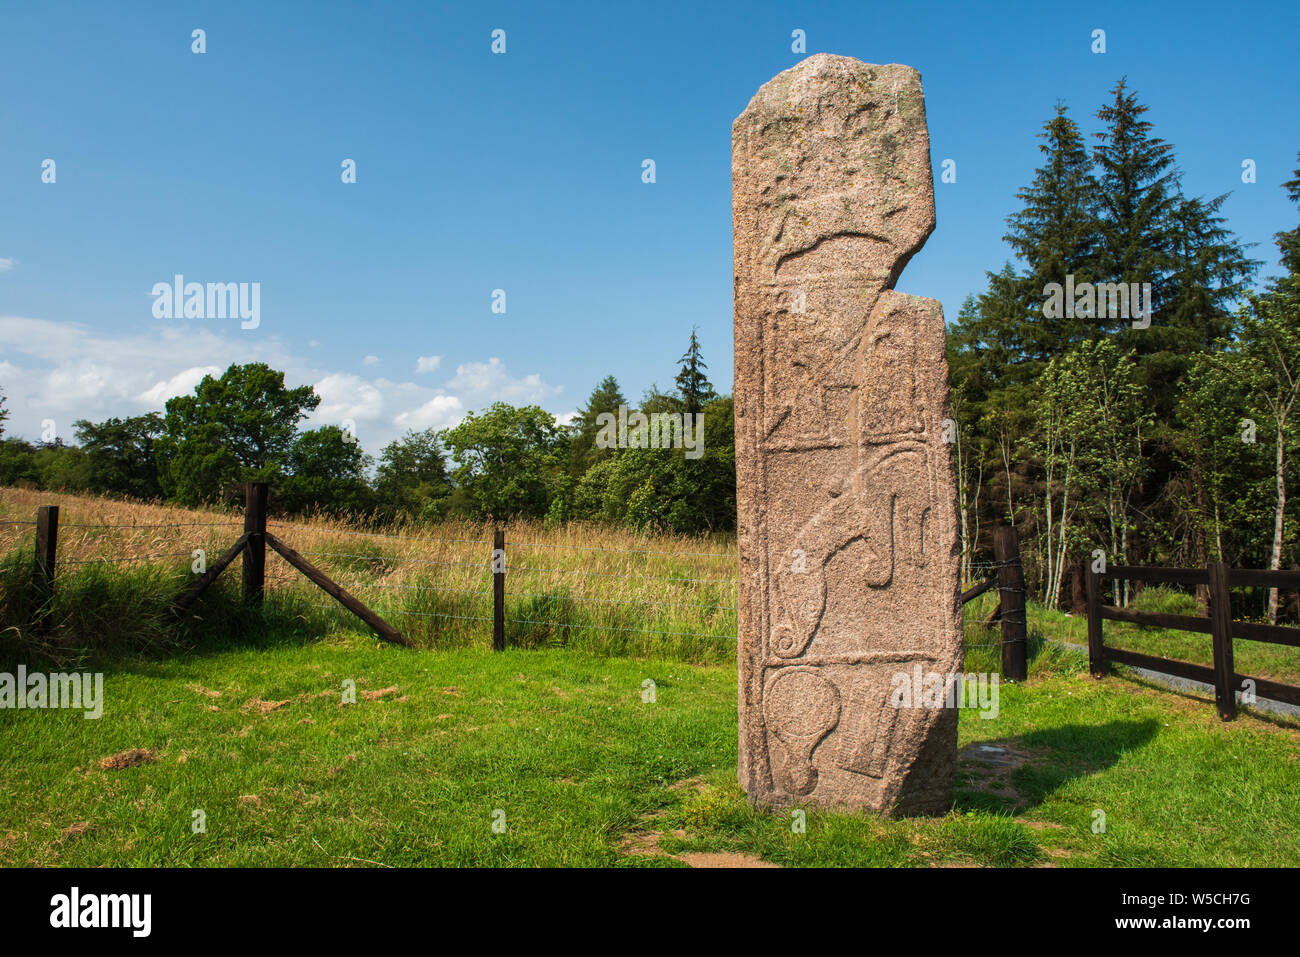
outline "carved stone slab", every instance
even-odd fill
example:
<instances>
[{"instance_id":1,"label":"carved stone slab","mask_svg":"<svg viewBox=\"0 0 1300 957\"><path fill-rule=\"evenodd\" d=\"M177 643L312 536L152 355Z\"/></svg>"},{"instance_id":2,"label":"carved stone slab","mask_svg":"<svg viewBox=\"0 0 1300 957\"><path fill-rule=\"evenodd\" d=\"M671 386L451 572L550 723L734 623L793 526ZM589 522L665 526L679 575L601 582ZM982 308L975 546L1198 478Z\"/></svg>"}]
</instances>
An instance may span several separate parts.
<instances>
[{"instance_id":1,"label":"carved stone slab","mask_svg":"<svg viewBox=\"0 0 1300 957\"><path fill-rule=\"evenodd\" d=\"M956 749L956 712L949 708L893 707L890 692L898 675L958 673L962 658L955 476L951 448L941 437L949 413L944 320L939 302L892 291L901 270L934 229L933 183L920 75L905 65L869 65L851 58L819 54L778 75L762 87L733 125L736 443L740 548L739 659L739 778L753 801L770 806L814 805L905 813L943 812L950 805Z\"/></svg>"}]
</instances>

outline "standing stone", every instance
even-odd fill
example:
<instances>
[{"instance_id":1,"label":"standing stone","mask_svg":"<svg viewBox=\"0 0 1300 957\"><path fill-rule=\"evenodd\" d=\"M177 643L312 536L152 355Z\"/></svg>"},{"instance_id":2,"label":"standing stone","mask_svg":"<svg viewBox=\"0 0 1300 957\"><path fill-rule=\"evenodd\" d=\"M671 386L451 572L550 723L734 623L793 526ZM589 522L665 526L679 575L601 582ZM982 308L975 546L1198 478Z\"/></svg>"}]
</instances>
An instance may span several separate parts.
<instances>
[{"instance_id":1,"label":"standing stone","mask_svg":"<svg viewBox=\"0 0 1300 957\"><path fill-rule=\"evenodd\" d=\"M735 280L735 406L740 555L739 650L739 778L753 801L770 806L801 804L902 813L943 813L951 803L956 747L956 710L894 697L902 682L949 681L962 662L955 473L943 423L949 415L944 323L939 302L894 292L899 274L936 225L921 76L907 65L868 65L852 58L819 54L778 75L762 87L733 125L733 213Z\"/></svg>"}]
</instances>

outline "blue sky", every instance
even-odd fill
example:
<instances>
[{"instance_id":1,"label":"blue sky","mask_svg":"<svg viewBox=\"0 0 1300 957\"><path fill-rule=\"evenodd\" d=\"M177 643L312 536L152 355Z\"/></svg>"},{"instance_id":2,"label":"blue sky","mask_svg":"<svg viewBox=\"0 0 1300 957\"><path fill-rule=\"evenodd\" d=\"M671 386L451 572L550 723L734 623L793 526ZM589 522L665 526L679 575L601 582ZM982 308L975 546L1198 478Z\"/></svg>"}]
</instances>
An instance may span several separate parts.
<instances>
[{"instance_id":1,"label":"blue sky","mask_svg":"<svg viewBox=\"0 0 1300 957\"><path fill-rule=\"evenodd\" d=\"M1096 110L1121 74L1149 106L1156 133L1174 144L1189 194L1233 192L1224 209L1232 229L1273 267L1272 233L1296 223L1282 190L1300 149L1294 40L1300 20L1293 3L1005 4L737 3L733 4L99 3L10 4L0 35L0 388L9 396L9 432L36 439L46 418L69 440L74 419L141 413L233 361L266 360L324 395L315 423L350 421L370 453L409 427L443 426L492 401L536 402L560 416L580 406L599 378L612 372L633 399L654 382L668 387L694 324L716 385L731 389L730 124L762 83L804 57L791 51L791 31L805 30L808 50L916 66L924 81L936 181L944 158L957 161L957 183L936 183L937 230L897 284L902 291L940 298L948 318L1007 256L1004 221L1039 160L1036 135L1060 98L1090 135ZM235 320L155 319L151 287L180 273L189 281L261 283L261 325L246 331ZM340 182L342 160L356 160L357 183ZM1244 158L1256 160L1258 182L1240 182ZM491 313L492 290L506 290L506 314ZM506 54L491 53L491 32L506 30ZM206 30L206 54L191 53L193 29ZM1091 53L1092 30L1105 29L1107 52ZM41 163L56 160L56 183L41 183ZM641 182L643 159L656 161L656 183Z\"/></svg>"}]
</instances>

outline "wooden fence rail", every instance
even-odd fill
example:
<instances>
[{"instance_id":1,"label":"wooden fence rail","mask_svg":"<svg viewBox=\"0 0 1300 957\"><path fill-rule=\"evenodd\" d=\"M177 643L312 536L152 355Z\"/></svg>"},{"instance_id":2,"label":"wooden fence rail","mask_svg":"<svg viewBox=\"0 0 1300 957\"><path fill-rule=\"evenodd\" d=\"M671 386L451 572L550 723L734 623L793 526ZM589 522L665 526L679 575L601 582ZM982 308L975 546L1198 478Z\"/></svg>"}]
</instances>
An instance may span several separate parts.
<instances>
[{"instance_id":1,"label":"wooden fence rail","mask_svg":"<svg viewBox=\"0 0 1300 957\"><path fill-rule=\"evenodd\" d=\"M1249 682L1255 696L1300 706L1300 687L1240 674L1234 668L1233 641L1237 638L1300 647L1300 629L1235 621L1231 617L1231 587L1248 586L1300 588L1300 572L1251 569L1230 569L1225 563L1211 563L1204 569L1180 569L1149 566L1111 566L1104 572L1086 571L1089 664L1092 676L1102 678L1110 661L1213 685L1217 708L1222 721L1236 718L1237 692L1245 690ZM1129 580L1207 586L1209 591L1209 616L1203 617L1136 611L1103 604L1101 594L1103 580ZM1207 634L1211 636L1213 666L1164 658L1106 646L1101 623L1106 620Z\"/></svg>"},{"instance_id":2,"label":"wooden fence rail","mask_svg":"<svg viewBox=\"0 0 1300 957\"><path fill-rule=\"evenodd\" d=\"M412 642L291 548L266 530L268 488L266 483L246 483L244 533L189 587L172 602L171 613L176 620L181 619L200 596L234 560L242 554L242 595L245 603L256 607L263 602L265 585L265 551L268 544L290 564L360 618L385 640L408 647ZM37 634L48 631L50 614L53 606L58 533L58 506L40 506L37 512L32 590L34 609L32 627Z\"/></svg>"}]
</instances>

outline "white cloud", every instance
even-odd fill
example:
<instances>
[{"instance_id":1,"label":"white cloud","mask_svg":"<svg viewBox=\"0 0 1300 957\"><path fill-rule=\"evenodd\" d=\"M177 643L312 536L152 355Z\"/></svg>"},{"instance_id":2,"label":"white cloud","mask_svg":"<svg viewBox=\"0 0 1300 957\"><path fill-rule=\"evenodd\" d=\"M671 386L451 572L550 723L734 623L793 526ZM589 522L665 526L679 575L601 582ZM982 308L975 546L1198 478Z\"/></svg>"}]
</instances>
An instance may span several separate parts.
<instances>
[{"instance_id":1,"label":"white cloud","mask_svg":"<svg viewBox=\"0 0 1300 957\"><path fill-rule=\"evenodd\" d=\"M5 433L32 439L40 435L42 419L54 418L60 436L71 440L71 422L83 418L93 421L161 409L167 398L191 392L205 374L218 375L232 363L263 362L284 372L287 386L312 385L322 401L309 418L308 428L354 420L365 448L373 454L408 429L443 428L457 424L469 410L484 409L494 401L545 404L563 392L534 373L515 378L499 358L461 363L448 381L437 382L442 356L416 357L419 374L402 381L322 368L312 339L291 353L277 337L216 330L198 324L158 323L123 333L101 331L86 324L0 315L0 385L12 414Z\"/></svg>"},{"instance_id":2,"label":"white cloud","mask_svg":"<svg viewBox=\"0 0 1300 957\"><path fill-rule=\"evenodd\" d=\"M191 325L161 325L128 334L104 335L82 324L12 316L0 316L0 354L22 357L20 365L7 363L0 381L13 413L5 431L30 438L40 435L42 419L54 419L59 436L71 439L71 422L82 417L94 421L110 416L128 416L159 409L166 398L192 389L206 371L220 371L233 362L263 361L275 368L289 370L295 367L276 339L236 335L229 337Z\"/></svg>"},{"instance_id":3,"label":"white cloud","mask_svg":"<svg viewBox=\"0 0 1300 957\"><path fill-rule=\"evenodd\" d=\"M493 356L487 363L473 362L458 365L455 376L445 387L451 393L466 393L489 402L503 401L515 404L536 404L560 393L562 388L548 385L535 372L520 379L512 379L500 359Z\"/></svg>"},{"instance_id":4,"label":"white cloud","mask_svg":"<svg viewBox=\"0 0 1300 957\"><path fill-rule=\"evenodd\" d=\"M400 414L392 421L404 429L422 430L430 428L443 428L455 425L462 417L462 404L459 398L453 395L438 395L419 407Z\"/></svg>"},{"instance_id":5,"label":"white cloud","mask_svg":"<svg viewBox=\"0 0 1300 957\"><path fill-rule=\"evenodd\" d=\"M168 399L190 393L206 375L219 376L222 370L215 366L204 366L185 369L168 379L160 382L137 396L137 400L153 407L161 408Z\"/></svg>"},{"instance_id":6,"label":"white cloud","mask_svg":"<svg viewBox=\"0 0 1300 957\"><path fill-rule=\"evenodd\" d=\"M374 355L366 355L361 362L365 366L372 366L380 363L379 357Z\"/></svg>"},{"instance_id":7,"label":"white cloud","mask_svg":"<svg viewBox=\"0 0 1300 957\"><path fill-rule=\"evenodd\" d=\"M15 264L15 260L11 258L0 258L0 273L6 272L12 270Z\"/></svg>"},{"instance_id":8,"label":"white cloud","mask_svg":"<svg viewBox=\"0 0 1300 957\"><path fill-rule=\"evenodd\" d=\"M310 418L326 424L336 424L348 419L359 421L373 421L382 414L384 402L382 393L375 385L355 375L346 373L337 373L326 376L313 384L315 391L322 401Z\"/></svg>"},{"instance_id":9,"label":"white cloud","mask_svg":"<svg viewBox=\"0 0 1300 957\"><path fill-rule=\"evenodd\" d=\"M557 424L563 426L567 426L573 423L578 418L578 412L575 410L555 416Z\"/></svg>"}]
</instances>

